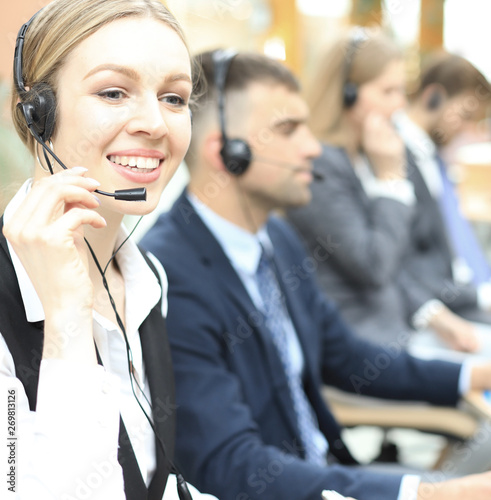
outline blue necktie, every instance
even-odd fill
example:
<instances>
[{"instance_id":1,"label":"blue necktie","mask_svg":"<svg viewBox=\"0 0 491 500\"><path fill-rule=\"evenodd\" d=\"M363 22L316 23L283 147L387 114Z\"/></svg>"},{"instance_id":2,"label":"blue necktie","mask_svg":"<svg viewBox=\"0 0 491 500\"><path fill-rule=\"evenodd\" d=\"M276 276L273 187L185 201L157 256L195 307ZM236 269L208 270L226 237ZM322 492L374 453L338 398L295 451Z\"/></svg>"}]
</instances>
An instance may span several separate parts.
<instances>
[{"instance_id":1,"label":"blue necktie","mask_svg":"<svg viewBox=\"0 0 491 500\"><path fill-rule=\"evenodd\" d=\"M320 465L326 465L326 454L319 447L313 438L315 432L318 432L318 427L314 413L301 384L300 378L294 374L291 358L289 354L287 340L283 326L286 321L290 321L282 293L272 266L272 257L267 256L264 249L256 273L258 288L264 304L266 320L266 325L271 334L274 343L277 349L286 374L296 416L301 440L305 449L306 461Z\"/></svg>"},{"instance_id":2,"label":"blue necktie","mask_svg":"<svg viewBox=\"0 0 491 500\"><path fill-rule=\"evenodd\" d=\"M439 166L443 190L440 199L440 206L445 222L447 231L456 256L462 258L473 273L473 281L476 286L489 280L491 276L491 270L474 232L469 222L462 214L459 205L459 201L453 184L448 177L446 166L441 158L437 155L437 161Z\"/></svg>"}]
</instances>

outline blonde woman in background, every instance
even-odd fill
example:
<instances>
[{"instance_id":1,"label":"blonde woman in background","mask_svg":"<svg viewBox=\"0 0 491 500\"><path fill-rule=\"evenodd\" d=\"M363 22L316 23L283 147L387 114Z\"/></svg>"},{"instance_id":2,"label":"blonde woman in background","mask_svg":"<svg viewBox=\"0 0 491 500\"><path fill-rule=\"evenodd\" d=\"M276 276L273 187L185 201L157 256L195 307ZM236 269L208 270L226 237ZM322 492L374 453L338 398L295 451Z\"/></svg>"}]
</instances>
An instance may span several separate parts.
<instances>
[{"instance_id":1,"label":"blonde woman in background","mask_svg":"<svg viewBox=\"0 0 491 500\"><path fill-rule=\"evenodd\" d=\"M312 254L320 282L329 297L336 301L344 317L359 336L381 342L395 342L406 347L411 335L415 311L409 311L398 286L398 279L404 254L407 248L413 222L415 199L414 189L407 177L407 156L404 145L393 124L393 114L405 106L405 70L402 52L394 42L380 32L354 28L336 39L320 60L307 97L311 111L311 127L323 144L323 153L315 162L315 168L324 178L312 185L313 200L308 206L290 211L288 217L302 235ZM430 325L453 348L464 351L474 351L479 347L470 324L444 308L441 314L435 316Z\"/></svg>"}]
</instances>

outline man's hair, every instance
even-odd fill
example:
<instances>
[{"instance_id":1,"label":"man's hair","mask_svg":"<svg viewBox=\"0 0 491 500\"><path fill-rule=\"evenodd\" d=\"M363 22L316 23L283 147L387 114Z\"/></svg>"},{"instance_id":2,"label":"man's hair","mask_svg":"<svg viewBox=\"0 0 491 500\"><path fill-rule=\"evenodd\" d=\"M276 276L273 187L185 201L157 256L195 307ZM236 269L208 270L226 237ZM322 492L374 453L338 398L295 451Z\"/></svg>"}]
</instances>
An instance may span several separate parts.
<instances>
[{"instance_id":1,"label":"man's hair","mask_svg":"<svg viewBox=\"0 0 491 500\"><path fill-rule=\"evenodd\" d=\"M471 63L466 59L458 55L447 53L439 53L431 58L423 67L418 87L413 94L413 97L418 97L430 85L436 84L442 87L450 98L464 92L473 92L484 100L488 100L491 96L491 87L485 76Z\"/></svg>"},{"instance_id":2,"label":"man's hair","mask_svg":"<svg viewBox=\"0 0 491 500\"><path fill-rule=\"evenodd\" d=\"M293 92L300 92L300 84L292 72L282 63L259 53L244 52L236 54L230 63L224 87L224 93L226 97L233 93L244 92L250 85L255 83L277 85L281 85ZM196 55L193 59L194 98L191 105L193 120L193 136L190 147L186 156L186 162L191 169L196 160L196 144L199 139L199 131L201 126L212 114L218 121L218 113L217 90L215 84L215 67L213 59L213 51L208 51ZM234 115L225 109L227 126L234 119ZM244 117L240 116L236 118L242 121Z\"/></svg>"}]
</instances>

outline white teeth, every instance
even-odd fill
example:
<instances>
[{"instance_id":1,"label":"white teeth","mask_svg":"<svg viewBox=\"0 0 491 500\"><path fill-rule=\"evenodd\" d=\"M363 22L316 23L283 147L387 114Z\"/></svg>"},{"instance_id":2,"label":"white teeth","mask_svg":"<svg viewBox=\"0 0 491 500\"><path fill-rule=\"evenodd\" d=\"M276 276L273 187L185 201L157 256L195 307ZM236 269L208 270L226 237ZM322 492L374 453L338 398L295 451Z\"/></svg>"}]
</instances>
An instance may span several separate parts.
<instances>
[{"instance_id":1,"label":"white teeth","mask_svg":"<svg viewBox=\"0 0 491 500\"><path fill-rule=\"evenodd\" d=\"M119 156L115 155L111 155L107 158L112 162L120 165L129 167L136 170L154 170L159 166L160 162L159 158L137 157Z\"/></svg>"}]
</instances>

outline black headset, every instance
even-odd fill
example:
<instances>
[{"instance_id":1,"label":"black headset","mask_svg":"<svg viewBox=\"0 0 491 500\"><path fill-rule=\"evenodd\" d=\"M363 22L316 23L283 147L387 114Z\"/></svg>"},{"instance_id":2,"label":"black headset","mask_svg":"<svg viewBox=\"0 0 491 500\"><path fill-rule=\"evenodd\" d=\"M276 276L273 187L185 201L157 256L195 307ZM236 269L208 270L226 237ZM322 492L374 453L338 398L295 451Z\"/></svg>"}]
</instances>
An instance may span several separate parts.
<instances>
[{"instance_id":1,"label":"black headset","mask_svg":"<svg viewBox=\"0 0 491 500\"><path fill-rule=\"evenodd\" d=\"M56 105L56 99L52 90L48 84L44 83L37 83L28 91L26 90L23 78L23 48L25 36L32 22L39 12L38 12L28 21L22 26L18 34L15 48L13 73L14 83L21 101L16 107L20 110L26 121L28 127L32 132L32 128L46 143L50 140L55 125Z\"/></svg>"},{"instance_id":2,"label":"black headset","mask_svg":"<svg viewBox=\"0 0 491 500\"><path fill-rule=\"evenodd\" d=\"M355 27L352 32L349 39L344 61L342 99L343 97L343 107L347 109L352 107L356 102L358 95L358 86L354 82L350 81L350 76L353 60L359 48L368 38L366 31L360 27Z\"/></svg>"},{"instance_id":3,"label":"black headset","mask_svg":"<svg viewBox=\"0 0 491 500\"><path fill-rule=\"evenodd\" d=\"M225 109L225 93L226 81L230 65L237 54L234 50L217 50L212 53L214 79L217 95L219 119L222 137L222 146L220 152L222 159L227 170L232 174L238 176L242 175L247 169L252 161L252 152L250 146L245 140L236 138L228 138L226 132Z\"/></svg>"}]
</instances>

